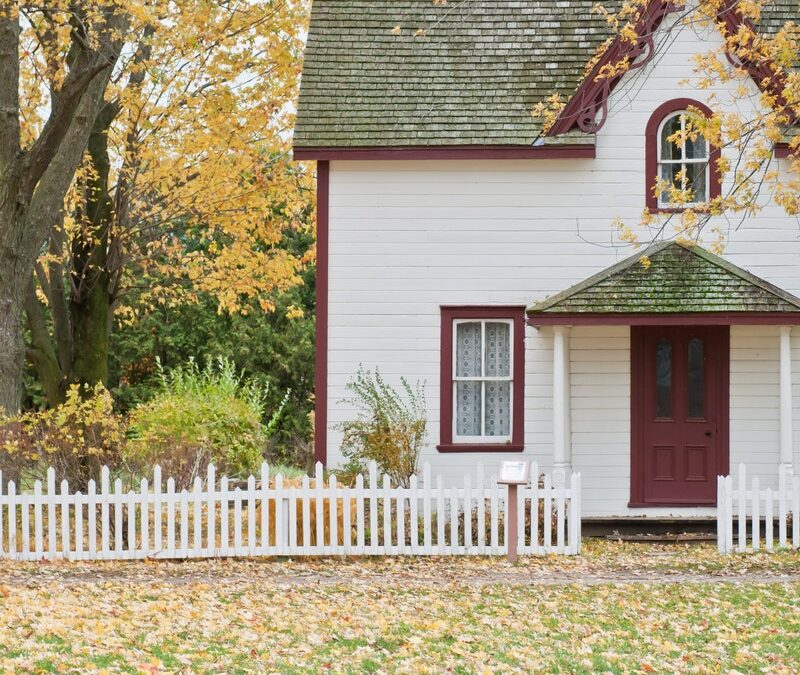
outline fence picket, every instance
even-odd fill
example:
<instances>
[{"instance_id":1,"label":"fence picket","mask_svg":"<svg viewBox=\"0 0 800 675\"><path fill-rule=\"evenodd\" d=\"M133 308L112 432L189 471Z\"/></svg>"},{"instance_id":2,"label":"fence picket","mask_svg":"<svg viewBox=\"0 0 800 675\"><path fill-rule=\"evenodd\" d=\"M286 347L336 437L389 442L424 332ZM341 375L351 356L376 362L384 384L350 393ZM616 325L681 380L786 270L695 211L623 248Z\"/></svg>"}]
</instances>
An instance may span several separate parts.
<instances>
[{"instance_id":1,"label":"fence picket","mask_svg":"<svg viewBox=\"0 0 800 675\"><path fill-rule=\"evenodd\" d=\"M134 558L137 550L136 531L136 509L135 505L136 494L130 489L127 494L127 545L129 557Z\"/></svg>"},{"instance_id":2,"label":"fence picket","mask_svg":"<svg viewBox=\"0 0 800 675\"><path fill-rule=\"evenodd\" d=\"M167 506L167 553L174 556L175 550L175 483L174 478L170 477L167 481L166 506Z\"/></svg>"},{"instance_id":3,"label":"fence picket","mask_svg":"<svg viewBox=\"0 0 800 675\"><path fill-rule=\"evenodd\" d=\"M248 478L247 491L247 506L248 530L247 541L248 555L254 556L256 548L256 518L255 499L256 495L255 490L255 477L251 474Z\"/></svg>"},{"instance_id":4,"label":"fence picket","mask_svg":"<svg viewBox=\"0 0 800 675\"><path fill-rule=\"evenodd\" d=\"M466 554L472 553L472 517L471 494L471 477L468 472L464 477L464 499L463 503L464 523L464 550ZM524 514L522 519L524 522Z\"/></svg>"},{"instance_id":5,"label":"fence picket","mask_svg":"<svg viewBox=\"0 0 800 675\"><path fill-rule=\"evenodd\" d=\"M413 475L410 479L409 515L410 523L410 551L413 556L419 553L418 499L418 485L417 476Z\"/></svg>"},{"instance_id":6,"label":"fence picket","mask_svg":"<svg viewBox=\"0 0 800 675\"><path fill-rule=\"evenodd\" d=\"M406 553L405 511L406 490L398 490L398 495L396 501L396 505L397 511L396 515L397 529L397 547L394 552L400 554Z\"/></svg>"},{"instance_id":7,"label":"fence picket","mask_svg":"<svg viewBox=\"0 0 800 675\"><path fill-rule=\"evenodd\" d=\"M298 552L297 515L297 499L298 497L296 488L290 487L288 490L288 530L289 534L288 547L288 551L290 555L296 555Z\"/></svg>"},{"instance_id":8,"label":"fence picket","mask_svg":"<svg viewBox=\"0 0 800 675\"><path fill-rule=\"evenodd\" d=\"M233 521L234 525L234 554L239 556L242 552L242 493L241 488L237 486L234 492L234 517Z\"/></svg>"},{"instance_id":9,"label":"fence picket","mask_svg":"<svg viewBox=\"0 0 800 675\"><path fill-rule=\"evenodd\" d=\"M209 555L215 555L217 550L216 541L216 483L215 466L209 463L207 470L207 480L206 485L207 495L206 504L207 518L206 529L207 547Z\"/></svg>"},{"instance_id":10,"label":"fence picket","mask_svg":"<svg viewBox=\"0 0 800 675\"><path fill-rule=\"evenodd\" d=\"M317 462L315 466L315 497L316 519L316 548L321 553L325 544L324 539L324 526L323 479L323 468L321 462Z\"/></svg>"},{"instance_id":11,"label":"fence picket","mask_svg":"<svg viewBox=\"0 0 800 675\"><path fill-rule=\"evenodd\" d=\"M301 481L302 493L301 491L302 507L303 548L303 552L307 555L311 555L311 520L310 501L311 495L310 484L310 480L308 476L304 475Z\"/></svg>"},{"instance_id":12,"label":"fence picket","mask_svg":"<svg viewBox=\"0 0 800 675\"><path fill-rule=\"evenodd\" d=\"M538 464L534 461L531 465L530 478L531 501L530 508L531 527L530 544L530 551L534 553L540 552L539 541L539 500L540 496L539 481Z\"/></svg>"},{"instance_id":13,"label":"fence picket","mask_svg":"<svg viewBox=\"0 0 800 675\"><path fill-rule=\"evenodd\" d=\"M89 553L90 559L95 559L98 557L97 552L97 533L96 516L97 512L96 501L97 497L96 492L96 482L91 478L88 484L87 521Z\"/></svg>"},{"instance_id":14,"label":"fence picket","mask_svg":"<svg viewBox=\"0 0 800 675\"><path fill-rule=\"evenodd\" d=\"M382 501L383 505L383 552L387 554L390 553L392 545L392 536L391 517L392 513L391 498L391 488L389 476L385 474L383 476L383 497Z\"/></svg>"},{"instance_id":15,"label":"fence picket","mask_svg":"<svg viewBox=\"0 0 800 675\"><path fill-rule=\"evenodd\" d=\"M356 522L357 532L356 549L355 553L359 554L363 554L365 550L365 529L364 486L363 477L360 473L356 478Z\"/></svg>"},{"instance_id":16,"label":"fence picket","mask_svg":"<svg viewBox=\"0 0 800 675\"><path fill-rule=\"evenodd\" d=\"M84 556L83 514L83 496L80 490L75 494L75 560L82 560Z\"/></svg>"},{"instance_id":17,"label":"fence picket","mask_svg":"<svg viewBox=\"0 0 800 675\"><path fill-rule=\"evenodd\" d=\"M476 490L477 512L476 536L478 549L481 554L485 554L486 511L485 513L486 497L484 483L484 468L482 463L479 463L476 472Z\"/></svg>"},{"instance_id":18,"label":"fence picket","mask_svg":"<svg viewBox=\"0 0 800 675\"><path fill-rule=\"evenodd\" d=\"M556 551L559 553L564 553L565 547L565 504L564 487L561 481L557 487L556 494L557 518L557 547Z\"/></svg>"},{"instance_id":19,"label":"fence picket","mask_svg":"<svg viewBox=\"0 0 800 675\"><path fill-rule=\"evenodd\" d=\"M219 506L220 516L220 547L219 549L220 555L228 555L230 546L229 537L229 480L227 476L223 476L220 480Z\"/></svg>"},{"instance_id":20,"label":"fence picket","mask_svg":"<svg viewBox=\"0 0 800 675\"><path fill-rule=\"evenodd\" d=\"M263 462L261 466L261 547L264 554L267 555L270 546L269 539L269 467L267 462Z\"/></svg>"},{"instance_id":21,"label":"fence picket","mask_svg":"<svg viewBox=\"0 0 800 675\"><path fill-rule=\"evenodd\" d=\"M202 480L199 475L195 477L192 497L193 505L193 555L197 557L201 556L202 546Z\"/></svg>"},{"instance_id":22,"label":"fence picket","mask_svg":"<svg viewBox=\"0 0 800 675\"><path fill-rule=\"evenodd\" d=\"M437 501L436 515L437 527L437 547L440 555L445 555L445 509L444 507L445 503L443 481L441 474L437 475L436 491Z\"/></svg>"},{"instance_id":23,"label":"fence picket","mask_svg":"<svg viewBox=\"0 0 800 675\"><path fill-rule=\"evenodd\" d=\"M375 461L371 461L369 465L369 487L370 509L370 548L372 554L378 554L379 550L378 535L378 492L377 465Z\"/></svg>"},{"instance_id":24,"label":"fence picket","mask_svg":"<svg viewBox=\"0 0 800 675\"><path fill-rule=\"evenodd\" d=\"M449 500L450 510L450 554L454 555L458 553L459 545L459 536L458 517L459 513L458 506L458 489L454 484L450 489L450 496Z\"/></svg>"},{"instance_id":25,"label":"fence picket","mask_svg":"<svg viewBox=\"0 0 800 675\"><path fill-rule=\"evenodd\" d=\"M779 519L778 528L779 526L779 543L780 547L785 548L787 544L787 479L785 467L782 464L779 469L778 509Z\"/></svg>"},{"instance_id":26,"label":"fence picket","mask_svg":"<svg viewBox=\"0 0 800 675\"><path fill-rule=\"evenodd\" d=\"M188 492L184 487L179 494L180 522L180 557L186 557L189 552L189 546L188 537L189 529L188 516L189 512L188 505Z\"/></svg>"},{"instance_id":27,"label":"fence picket","mask_svg":"<svg viewBox=\"0 0 800 675\"><path fill-rule=\"evenodd\" d=\"M8 482L8 533L9 549L12 559L17 559L16 526L16 486L14 481Z\"/></svg>"},{"instance_id":28,"label":"fence picket","mask_svg":"<svg viewBox=\"0 0 800 675\"><path fill-rule=\"evenodd\" d=\"M744 464L739 464L738 487L739 494L738 507L738 549L740 552L746 550L746 532L747 528L746 507L746 468Z\"/></svg>"},{"instance_id":29,"label":"fence picket","mask_svg":"<svg viewBox=\"0 0 800 675\"><path fill-rule=\"evenodd\" d=\"M56 490L55 471L53 467L50 467L47 472L47 500L49 557L51 560L55 559L57 551L56 522Z\"/></svg>"},{"instance_id":30,"label":"fence picket","mask_svg":"<svg viewBox=\"0 0 800 675\"><path fill-rule=\"evenodd\" d=\"M141 506L141 553L143 558L149 557L151 552L150 547L150 523L149 514L150 510L149 503L149 495L148 482L147 478L142 478L140 484Z\"/></svg>"},{"instance_id":31,"label":"fence picket","mask_svg":"<svg viewBox=\"0 0 800 675\"><path fill-rule=\"evenodd\" d=\"M549 475L545 475L544 481L543 492L543 549L546 553L552 550L552 482Z\"/></svg>"},{"instance_id":32,"label":"fence picket","mask_svg":"<svg viewBox=\"0 0 800 675\"><path fill-rule=\"evenodd\" d=\"M337 528L338 524L337 501L337 480L335 475L331 474L329 481L329 519L330 553L336 553L338 548L338 533Z\"/></svg>"},{"instance_id":33,"label":"fence picket","mask_svg":"<svg viewBox=\"0 0 800 675\"><path fill-rule=\"evenodd\" d=\"M153 472L153 503L154 539L154 549L156 553L160 553L163 547L162 524L162 479L160 465L155 465ZM213 464L208 468L211 475L213 472Z\"/></svg>"},{"instance_id":34,"label":"fence picket","mask_svg":"<svg viewBox=\"0 0 800 675\"><path fill-rule=\"evenodd\" d=\"M491 544L491 553L496 556L499 552L498 517L499 502L498 489L496 481L492 479L491 491L490 512Z\"/></svg>"},{"instance_id":35,"label":"fence picket","mask_svg":"<svg viewBox=\"0 0 800 675\"><path fill-rule=\"evenodd\" d=\"M275 477L274 491L270 486L269 466L263 463L260 486L253 474L233 489L227 475L217 481L214 466L208 465L206 484L198 475L189 487L177 487L174 477L168 477L163 491L160 467L154 467L152 487L146 478L125 489L119 476L112 481L107 466L101 470L100 490L91 479L86 493L71 493L65 478L56 486L55 471L49 470L45 495L41 481L34 481L32 492L20 492L14 482L4 484L0 475L1 557L26 560L57 557L76 560L145 558L153 555L164 558L276 555L380 554L385 555L431 554L450 555L501 553L507 550L509 495L494 479L486 485L480 466L474 488L471 474L446 486L441 473L432 478L429 463L423 466L423 479L412 475L407 487L395 486L387 474L379 474L375 462L369 466L370 484L367 488L363 474L356 477L355 487L340 485L335 475L324 478L320 464L315 469L315 485L306 475L298 486L286 485L282 474ZM580 521L579 476L572 474L570 485L553 488L549 475L544 490L533 484L517 493L520 552L579 552ZM555 508L559 532L549 532L548 546L538 547L536 525L541 500L543 512ZM527 508L531 515L531 543L525 542Z\"/></svg>"},{"instance_id":36,"label":"fence picket","mask_svg":"<svg viewBox=\"0 0 800 675\"><path fill-rule=\"evenodd\" d=\"M350 487L344 487L343 504L343 531L342 535L343 545L343 553L346 555L351 552L352 530L351 497L352 492Z\"/></svg>"},{"instance_id":37,"label":"fence picket","mask_svg":"<svg viewBox=\"0 0 800 675\"><path fill-rule=\"evenodd\" d=\"M430 464L426 462L423 469L423 548L422 552L427 554L432 552L432 513L431 504L432 500L431 483L431 471Z\"/></svg>"},{"instance_id":38,"label":"fence picket","mask_svg":"<svg viewBox=\"0 0 800 675\"><path fill-rule=\"evenodd\" d=\"M731 475L725 478L725 492L726 496L725 507L725 511L727 515L727 526L725 530L726 542L726 548L729 552L733 550L733 529L732 525L733 521L733 483Z\"/></svg>"},{"instance_id":39,"label":"fence picket","mask_svg":"<svg viewBox=\"0 0 800 675\"><path fill-rule=\"evenodd\" d=\"M42 484L40 480L36 480L34 484L34 543L35 559L41 559L43 552L43 543ZM0 553L2 553L2 518L0 517ZM2 513L2 485L0 482L0 516Z\"/></svg>"},{"instance_id":40,"label":"fence picket","mask_svg":"<svg viewBox=\"0 0 800 675\"><path fill-rule=\"evenodd\" d=\"M774 532L773 511L773 492L771 488L767 488L765 492L765 548L771 552L773 549L773 536Z\"/></svg>"},{"instance_id":41,"label":"fence picket","mask_svg":"<svg viewBox=\"0 0 800 675\"><path fill-rule=\"evenodd\" d=\"M795 548L800 548L800 476L795 476L792 481L792 546Z\"/></svg>"},{"instance_id":42,"label":"fence picket","mask_svg":"<svg viewBox=\"0 0 800 675\"><path fill-rule=\"evenodd\" d=\"M279 473L275 478L275 526L276 538L275 545L276 555L286 555L286 548L284 542L284 525L283 512L284 508L283 487L283 475Z\"/></svg>"},{"instance_id":43,"label":"fence picket","mask_svg":"<svg viewBox=\"0 0 800 675\"><path fill-rule=\"evenodd\" d=\"M123 493L122 482L119 478L114 481L114 550L115 556L120 557L123 549L123 510L122 506L123 502Z\"/></svg>"},{"instance_id":44,"label":"fence picket","mask_svg":"<svg viewBox=\"0 0 800 675\"><path fill-rule=\"evenodd\" d=\"M758 476L754 476L752 480L752 516L751 520L752 524L752 534L751 536L752 548L756 551L760 549L760 482Z\"/></svg>"}]
</instances>

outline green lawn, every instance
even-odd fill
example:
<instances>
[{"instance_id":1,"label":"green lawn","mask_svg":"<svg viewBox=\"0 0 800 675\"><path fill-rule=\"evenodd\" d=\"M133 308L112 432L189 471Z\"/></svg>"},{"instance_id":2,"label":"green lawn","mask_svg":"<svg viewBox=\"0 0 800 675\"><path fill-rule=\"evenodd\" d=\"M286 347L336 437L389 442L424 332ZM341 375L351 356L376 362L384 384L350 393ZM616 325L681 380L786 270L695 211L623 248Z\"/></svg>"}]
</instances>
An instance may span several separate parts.
<instances>
[{"instance_id":1,"label":"green lawn","mask_svg":"<svg viewBox=\"0 0 800 675\"><path fill-rule=\"evenodd\" d=\"M0 580L0 668L7 671L240 672L595 672L798 672L800 668L800 556L796 553L722 558L709 547L671 548L592 544L580 559L527 559L514 568L502 560L480 559L277 562L269 561L224 561L169 563L2 565ZM651 580L633 583L624 579L652 576Z\"/></svg>"}]
</instances>

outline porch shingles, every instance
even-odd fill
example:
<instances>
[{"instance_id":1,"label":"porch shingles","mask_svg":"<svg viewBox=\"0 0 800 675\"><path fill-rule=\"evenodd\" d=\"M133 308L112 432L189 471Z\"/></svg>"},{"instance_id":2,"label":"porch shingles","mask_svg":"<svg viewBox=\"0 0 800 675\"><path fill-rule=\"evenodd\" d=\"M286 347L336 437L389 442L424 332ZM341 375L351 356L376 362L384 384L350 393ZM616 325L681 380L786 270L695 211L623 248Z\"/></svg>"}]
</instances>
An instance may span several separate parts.
<instances>
[{"instance_id":1,"label":"porch shingles","mask_svg":"<svg viewBox=\"0 0 800 675\"><path fill-rule=\"evenodd\" d=\"M800 312L800 299L764 280L697 246L691 247L672 242L658 244L599 273L574 286L535 305L528 310L528 315L545 314L583 314L688 313ZM642 256L647 256L650 265L642 263Z\"/></svg>"}]
</instances>

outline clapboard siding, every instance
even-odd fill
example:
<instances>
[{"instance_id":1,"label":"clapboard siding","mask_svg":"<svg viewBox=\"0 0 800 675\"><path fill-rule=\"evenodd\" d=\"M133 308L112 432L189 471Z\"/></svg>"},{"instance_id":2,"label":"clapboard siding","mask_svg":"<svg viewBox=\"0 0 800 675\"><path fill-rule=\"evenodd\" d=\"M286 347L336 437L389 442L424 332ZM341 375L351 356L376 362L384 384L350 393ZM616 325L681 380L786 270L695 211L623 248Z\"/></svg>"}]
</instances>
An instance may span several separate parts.
<instances>
[{"instance_id":1,"label":"clapboard siding","mask_svg":"<svg viewBox=\"0 0 800 675\"><path fill-rule=\"evenodd\" d=\"M424 457L448 481L460 481L482 461L490 476L504 454L438 454L435 449L439 436L439 338L441 305L530 305L587 277L633 253L613 240L611 223L616 216L635 226L645 203L644 130L653 109L668 99L687 97L730 104L734 82L696 93L679 83L692 76L692 55L720 42L713 28L705 37L692 30L679 30L660 57L619 86L612 98L609 119L597 137L596 159L487 161L331 161L329 227L329 462L340 461L337 424L355 414L350 405L341 402L347 395L346 384L360 365L379 369L393 383L401 377L424 381L430 422ZM626 327L573 328L570 353L573 468L583 474L583 508L585 516L709 514L711 509L629 509L630 461L630 330ZM768 326L731 328L731 466L743 461L766 480L778 471L778 328ZM797 220L786 216L780 208L768 205L753 218L716 222L730 239L725 254L735 263L794 293L800 294L800 233ZM552 466L552 329L526 328L525 401L525 454L547 472ZM796 440L800 435L800 335L793 336ZM795 460L800 466L800 444L795 441ZM753 83L746 79L743 84L755 94Z\"/></svg>"}]
</instances>

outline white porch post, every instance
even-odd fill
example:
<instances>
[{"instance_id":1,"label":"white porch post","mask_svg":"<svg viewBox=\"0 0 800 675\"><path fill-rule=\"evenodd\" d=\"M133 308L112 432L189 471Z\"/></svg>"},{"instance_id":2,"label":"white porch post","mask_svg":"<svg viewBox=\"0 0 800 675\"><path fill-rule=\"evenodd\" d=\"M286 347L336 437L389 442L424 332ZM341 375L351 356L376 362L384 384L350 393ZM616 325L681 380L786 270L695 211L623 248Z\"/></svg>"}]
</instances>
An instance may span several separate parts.
<instances>
[{"instance_id":1,"label":"white porch post","mask_svg":"<svg viewBox=\"0 0 800 675\"><path fill-rule=\"evenodd\" d=\"M780 461L781 469L789 477L793 472L793 440L792 377L791 340L791 326L780 326Z\"/></svg>"},{"instance_id":2,"label":"white porch post","mask_svg":"<svg viewBox=\"0 0 800 675\"><path fill-rule=\"evenodd\" d=\"M570 404L570 373L569 326L554 326L553 399L553 453L554 481L559 481L562 486L565 482L567 474L571 473L571 435Z\"/></svg>"}]
</instances>

